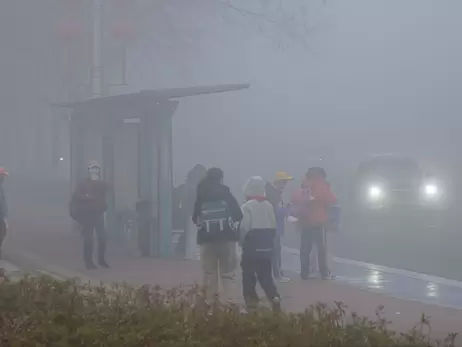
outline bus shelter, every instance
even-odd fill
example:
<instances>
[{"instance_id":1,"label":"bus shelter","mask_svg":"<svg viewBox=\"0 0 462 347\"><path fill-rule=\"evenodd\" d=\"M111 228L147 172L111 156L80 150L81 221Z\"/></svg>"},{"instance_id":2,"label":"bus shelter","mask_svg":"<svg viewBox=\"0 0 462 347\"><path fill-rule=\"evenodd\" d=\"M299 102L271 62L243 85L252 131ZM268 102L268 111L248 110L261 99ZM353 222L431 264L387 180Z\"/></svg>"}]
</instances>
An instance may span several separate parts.
<instances>
[{"instance_id":1,"label":"bus shelter","mask_svg":"<svg viewBox=\"0 0 462 347\"><path fill-rule=\"evenodd\" d=\"M139 239L139 246L145 256L170 257L172 250L172 188L173 184L172 163L172 118L178 106L180 98L200 95L233 91L249 88L249 84L238 84L158 90L152 90L75 102L62 103L58 106L72 109L70 121L70 167L71 189L86 175L88 161L93 160L100 161L104 179L111 188L108 195L108 210L106 216L106 224L109 232L113 234L115 239L126 241L127 234L133 233L127 223L127 214L137 211L138 220L144 221L144 236Z\"/></svg>"}]
</instances>

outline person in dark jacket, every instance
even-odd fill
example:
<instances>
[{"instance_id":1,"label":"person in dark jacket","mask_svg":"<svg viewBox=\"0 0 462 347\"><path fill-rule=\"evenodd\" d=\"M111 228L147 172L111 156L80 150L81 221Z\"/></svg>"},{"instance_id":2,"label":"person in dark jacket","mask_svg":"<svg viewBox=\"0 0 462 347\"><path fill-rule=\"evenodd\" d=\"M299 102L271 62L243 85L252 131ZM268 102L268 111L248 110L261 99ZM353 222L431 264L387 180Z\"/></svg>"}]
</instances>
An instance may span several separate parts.
<instances>
[{"instance_id":1,"label":"person in dark jacket","mask_svg":"<svg viewBox=\"0 0 462 347\"><path fill-rule=\"evenodd\" d=\"M243 293L246 305L248 309L253 309L258 303L259 299L256 290L257 281L259 282L268 299L272 303L274 311L280 310L280 298L272 274L272 260L275 246L274 241L276 234L276 222L273 207L265 198L265 181L260 177L256 176L249 179L244 189L244 194L246 198L246 202L242 205L243 217L240 227L240 242L242 246L242 258L241 262L243 283Z\"/></svg>"},{"instance_id":2,"label":"person in dark jacket","mask_svg":"<svg viewBox=\"0 0 462 347\"><path fill-rule=\"evenodd\" d=\"M223 297L230 298L229 288L230 282L234 280L234 276L236 264L236 250L238 238L238 231L237 224L242 220L242 212L235 198L228 187L223 184L223 171L218 168L212 168L207 171L206 176L198 185L192 220L198 228L197 235L197 242L200 247L201 255L201 260L204 278L203 283L209 297L219 293L219 278L220 276L223 289Z\"/></svg>"},{"instance_id":3,"label":"person in dark jacket","mask_svg":"<svg viewBox=\"0 0 462 347\"><path fill-rule=\"evenodd\" d=\"M72 217L81 225L84 242L84 259L87 270L97 268L93 261L93 244L94 232L96 232L98 243L98 264L102 267L109 268L105 258L106 244L106 240L104 218L104 214L107 209L106 199L107 189L107 184L101 178L101 170L99 164L95 161L91 161L88 167L88 177L79 182L72 197L70 209Z\"/></svg>"},{"instance_id":4,"label":"person in dark jacket","mask_svg":"<svg viewBox=\"0 0 462 347\"><path fill-rule=\"evenodd\" d=\"M8 227L7 219L8 215L8 210L6 202L6 198L4 193L3 186L4 179L8 176L8 174L4 168L0 168L0 260L1 258L1 253L2 245L7 233Z\"/></svg>"}]
</instances>

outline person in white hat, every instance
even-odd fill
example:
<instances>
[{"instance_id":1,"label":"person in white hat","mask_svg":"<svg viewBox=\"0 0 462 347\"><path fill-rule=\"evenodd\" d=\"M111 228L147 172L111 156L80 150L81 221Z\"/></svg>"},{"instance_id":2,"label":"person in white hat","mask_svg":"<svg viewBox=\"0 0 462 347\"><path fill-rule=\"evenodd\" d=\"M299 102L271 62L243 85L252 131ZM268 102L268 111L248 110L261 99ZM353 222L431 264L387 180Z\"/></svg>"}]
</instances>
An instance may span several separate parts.
<instances>
[{"instance_id":1,"label":"person in white hat","mask_svg":"<svg viewBox=\"0 0 462 347\"><path fill-rule=\"evenodd\" d=\"M244 193L246 201L242 206L243 218L241 222L239 234L242 247L242 257L241 261L243 293L246 305L248 309L253 309L258 305L259 299L255 288L258 281L275 311L280 311L280 296L274 281L272 270L272 263L274 252L275 244L274 240L276 235L276 220L273 207L270 202L266 199L265 182L260 176L254 176L249 179L244 188Z\"/></svg>"}]
</instances>

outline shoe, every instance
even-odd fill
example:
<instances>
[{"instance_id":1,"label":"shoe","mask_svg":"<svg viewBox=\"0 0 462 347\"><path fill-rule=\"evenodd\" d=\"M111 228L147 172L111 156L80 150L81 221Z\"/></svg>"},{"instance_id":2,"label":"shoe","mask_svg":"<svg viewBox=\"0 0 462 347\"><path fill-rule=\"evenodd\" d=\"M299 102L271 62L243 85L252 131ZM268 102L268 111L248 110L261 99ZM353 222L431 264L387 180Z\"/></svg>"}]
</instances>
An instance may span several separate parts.
<instances>
[{"instance_id":1,"label":"shoe","mask_svg":"<svg viewBox=\"0 0 462 347\"><path fill-rule=\"evenodd\" d=\"M98 263L101 267L109 269L110 268L106 261L104 260L100 260Z\"/></svg>"},{"instance_id":2,"label":"shoe","mask_svg":"<svg viewBox=\"0 0 462 347\"><path fill-rule=\"evenodd\" d=\"M259 300L245 299L244 298L245 303L245 307L247 312L253 312L257 310L259 306Z\"/></svg>"},{"instance_id":3,"label":"shoe","mask_svg":"<svg viewBox=\"0 0 462 347\"><path fill-rule=\"evenodd\" d=\"M97 269L97 266L92 262L87 262L86 265L86 269L89 270L93 270Z\"/></svg>"},{"instance_id":4,"label":"shoe","mask_svg":"<svg viewBox=\"0 0 462 347\"><path fill-rule=\"evenodd\" d=\"M279 276L281 277L277 277L276 280L277 282L282 283L286 283L290 282L290 278L283 276Z\"/></svg>"},{"instance_id":5,"label":"shoe","mask_svg":"<svg viewBox=\"0 0 462 347\"><path fill-rule=\"evenodd\" d=\"M332 280L336 278L336 276L329 274L331 275L326 276L322 276L322 280Z\"/></svg>"},{"instance_id":6,"label":"shoe","mask_svg":"<svg viewBox=\"0 0 462 347\"><path fill-rule=\"evenodd\" d=\"M271 300L272 311L273 310L275 312L280 312L281 310L281 301L280 297L276 297Z\"/></svg>"}]
</instances>

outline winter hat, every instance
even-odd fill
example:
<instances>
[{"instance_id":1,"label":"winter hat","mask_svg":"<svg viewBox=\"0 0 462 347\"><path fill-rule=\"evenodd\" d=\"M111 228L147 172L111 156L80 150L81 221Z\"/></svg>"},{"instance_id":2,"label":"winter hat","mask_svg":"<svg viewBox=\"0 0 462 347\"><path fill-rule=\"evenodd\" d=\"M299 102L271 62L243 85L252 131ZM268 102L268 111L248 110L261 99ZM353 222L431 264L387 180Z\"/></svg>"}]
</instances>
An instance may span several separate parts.
<instances>
[{"instance_id":1,"label":"winter hat","mask_svg":"<svg viewBox=\"0 0 462 347\"><path fill-rule=\"evenodd\" d=\"M90 161L88 165L88 169L97 168L101 169L99 168L101 168L99 164L96 160L91 160L93 161Z\"/></svg>"},{"instance_id":2,"label":"winter hat","mask_svg":"<svg viewBox=\"0 0 462 347\"><path fill-rule=\"evenodd\" d=\"M244 186L244 189L243 189L245 197L259 197L263 198L266 196L265 189L265 182L262 177L258 176L252 176L254 177L250 177Z\"/></svg>"}]
</instances>

